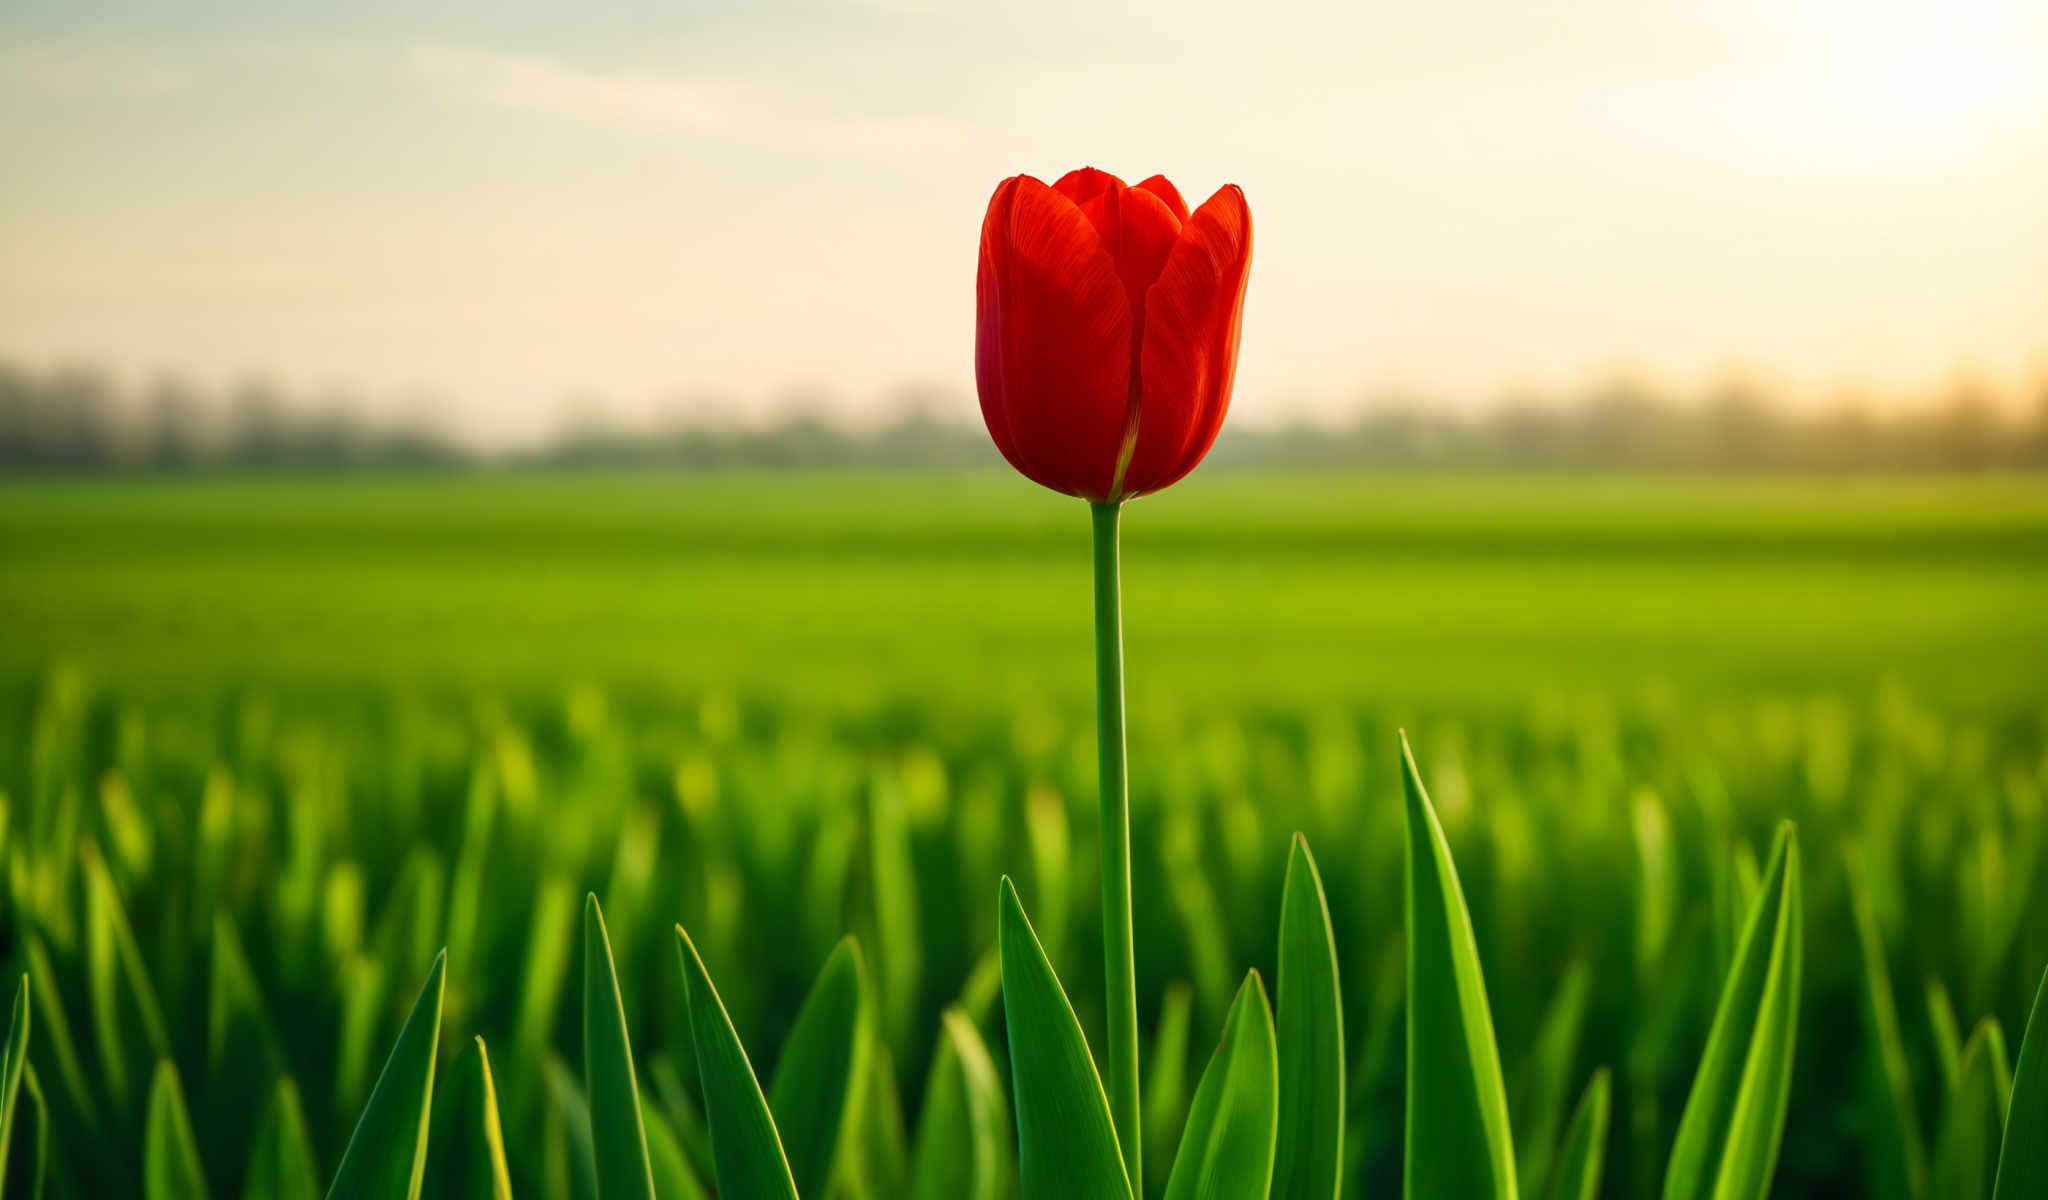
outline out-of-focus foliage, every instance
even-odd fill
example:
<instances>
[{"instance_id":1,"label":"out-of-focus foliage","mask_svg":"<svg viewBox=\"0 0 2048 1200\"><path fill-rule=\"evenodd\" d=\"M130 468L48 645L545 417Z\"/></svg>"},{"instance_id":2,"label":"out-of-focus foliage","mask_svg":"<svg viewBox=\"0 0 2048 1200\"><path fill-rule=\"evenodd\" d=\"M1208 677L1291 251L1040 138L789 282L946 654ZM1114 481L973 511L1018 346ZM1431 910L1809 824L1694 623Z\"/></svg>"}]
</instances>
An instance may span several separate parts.
<instances>
[{"instance_id":1,"label":"out-of-focus foliage","mask_svg":"<svg viewBox=\"0 0 2048 1200\"><path fill-rule=\"evenodd\" d=\"M842 1170L873 1195L898 1194L948 1006L1010 1068L991 976L996 919L989 881L1011 872L1040 913L1067 913L1051 945L1085 1031L1101 1028L1094 880L1042 867L1027 831L1049 795L1066 809L1075 861L1091 859L1092 745L1084 718L1050 718L1040 727L912 708L832 723L726 702L621 705L581 689L559 702L506 705L393 698L305 707L226 693L201 706L139 705L57 675L10 710L6 765L6 961L32 977L34 1030L28 1062L48 1103L52 1195L136 1194L153 1144L181 1171L184 1135L162 1078L181 1083L204 1177L227 1195L252 1169L249 1129L213 1120L219 1111L270 1113L289 1079L323 1180L332 1176L360 1112L406 1081L382 1066L445 940L442 1057L485 1037L515 1195L576 1195L585 1052L580 894L601 896L643 1103L697 1180L716 1173L673 927L687 926L765 1088L780 1075L802 1003L847 928L884 959L915 938L916 976L869 972L876 1049ZM1733 953L1724 942L1722 890L1765 856L1778 817L1800 820L1806 945L1797 1056L1774 1196L1857 1192L1898 1130L1881 1042L1861 1021L1869 985L1839 851L1854 842L1898 1007L1899 1040L1922 1130L1942 1130L1948 1102L1924 982L1939 979L1959 1012L2022 1030L2048 951L2042 872L2044 737L2038 712L1965 716L1893 692L1823 705L1722 705L1699 714L1596 704L1506 717L1426 714L1411 722L1469 906L1510 1096L1552 1071L1551 999L1583 962L1588 993L1563 1073L1570 1096L1604 1063L1615 1067L1603 1173L1612 1188L1655 1193ZM1188 1102L1240 981L1204 964L1274 965L1290 832L1307 830L1320 862L1342 971L1350 1073L1346 1184L1392 1195L1401 1180L1402 995L1374 983L1401 938L1403 813L1391 719L1365 709L1186 718L1135 740L1134 838L1142 1015L1149 1029L1173 980L1193 983L1192 1034L1154 1052L1181 1057L1173 1090ZM914 922L885 922L874 865L896 859ZM96 924L132 933L134 956L98 968ZM137 998L156 995L171 1077L159 1072ZM37 1130L23 1089L12 1150L17 1176ZM902 818L876 823L878 791L894 793ZM389 1135L424 1119L417 1091ZM215 1055L209 1041L230 1034L247 1050ZM1643 929L1650 896L1670 915Z\"/></svg>"}]
</instances>

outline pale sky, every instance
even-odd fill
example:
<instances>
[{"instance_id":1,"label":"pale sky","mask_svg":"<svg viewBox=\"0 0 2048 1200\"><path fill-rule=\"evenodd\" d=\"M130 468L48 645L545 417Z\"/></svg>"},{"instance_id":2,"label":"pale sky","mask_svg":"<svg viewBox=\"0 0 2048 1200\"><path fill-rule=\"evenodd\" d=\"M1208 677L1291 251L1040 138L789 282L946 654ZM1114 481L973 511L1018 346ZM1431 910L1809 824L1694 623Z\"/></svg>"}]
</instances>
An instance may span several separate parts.
<instances>
[{"instance_id":1,"label":"pale sky","mask_svg":"<svg viewBox=\"0 0 2048 1200\"><path fill-rule=\"evenodd\" d=\"M1120 5L1109 0L548 4L368 1L320 12L256 0L8 0L0 25L0 358L39 365L86 360L135 377L172 370L209 385L259 371L296 390L439 394L462 431L487 443L527 440L555 426L570 396L595 396L625 419L715 394L744 413L805 393L869 412L894 385L918 381L972 396L973 261L984 202L1000 177L1094 164L1134 180L1160 170L1197 201L1227 181L1245 187L1258 230L1235 410L1246 420L1338 410L1389 388L1469 403L1627 372L1686 389L1739 369L1807 397L1925 393L1970 372L2000 391L2048 379L2048 4L2038 0L1483 0Z\"/></svg>"}]
</instances>

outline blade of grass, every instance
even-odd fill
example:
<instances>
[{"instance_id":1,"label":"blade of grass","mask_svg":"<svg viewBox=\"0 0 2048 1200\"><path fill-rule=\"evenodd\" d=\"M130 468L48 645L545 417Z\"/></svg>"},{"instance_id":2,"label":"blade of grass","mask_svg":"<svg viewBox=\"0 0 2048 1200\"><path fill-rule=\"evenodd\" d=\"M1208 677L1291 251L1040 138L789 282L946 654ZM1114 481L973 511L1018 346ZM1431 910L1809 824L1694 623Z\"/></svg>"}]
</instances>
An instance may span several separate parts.
<instances>
[{"instance_id":1,"label":"blade of grass","mask_svg":"<svg viewBox=\"0 0 2048 1200\"><path fill-rule=\"evenodd\" d=\"M1547 1200L1596 1200L1599 1193L1611 1103L1611 1072L1603 1066L1594 1075L1576 1109L1566 1130L1550 1185L1546 1193Z\"/></svg>"},{"instance_id":2,"label":"blade of grass","mask_svg":"<svg viewBox=\"0 0 2048 1200\"><path fill-rule=\"evenodd\" d=\"M614 1200L653 1200L654 1193L630 1043L612 953L599 902L593 892L587 895L584 910L583 1050L595 1171L599 1195Z\"/></svg>"},{"instance_id":3,"label":"blade of grass","mask_svg":"<svg viewBox=\"0 0 2048 1200\"><path fill-rule=\"evenodd\" d=\"M857 942L850 936L841 940L823 967L791 1030L767 1097L798 1194L822 1197L842 1158L846 1141L858 1124L856 1102L867 1075L868 1032L863 1029L864 966Z\"/></svg>"},{"instance_id":4,"label":"blade of grass","mask_svg":"<svg viewBox=\"0 0 2048 1200\"><path fill-rule=\"evenodd\" d=\"M1009 1173L1007 1113L993 1061L972 1022L959 1009L950 1009L943 1015L940 1037L928 1079L915 1147L912 1200L999 1200Z\"/></svg>"},{"instance_id":5,"label":"blade of grass","mask_svg":"<svg viewBox=\"0 0 2048 1200\"><path fill-rule=\"evenodd\" d=\"M437 1048L444 997L446 951L438 955L390 1054L349 1141L327 1195L332 1200L419 1200L425 1171Z\"/></svg>"},{"instance_id":6,"label":"blade of grass","mask_svg":"<svg viewBox=\"0 0 2048 1200\"><path fill-rule=\"evenodd\" d=\"M1870 1052L1865 1056L1872 1082L1870 1090L1886 1118L1886 1129L1869 1139L1869 1184L1874 1200L1916 1200L1925 1190L1927 1170L1926 1153L1881 933L1871 904L1864 857L1853 848L1845 854L1845 878L1863 972L1862 1006L1869 1034Z\"/></svg>"},{"instance_id":7,"label":"blade of grass","mask_svg":"<svg viewBox=\"0 0 2048 1200\"><path fill-rule=\"evenodd\" d=\"M1975 1028L1963 1051L1959 1085L1945 1099L1932 1164L1929 1195L1944 1200L1987 1200L1992 1194L2004 1130L2005 1111L1999 1094L2004 1055L2003 1035L1996 1021L1988 1017Z\"/></svg>"},{"instance_id":8,"label":"blade of grass","mask_svg":"<svg viewBox=\"0 0 2048 1200\"><path fill-rule=\"evenodd\" d=\"M1250 971L1229 1011L1223 1035L1197 1089L1166 1193L1166 1200L1265 1200L1271 1187L1278 1127L1279 1097L1278 1053L1271 1015L1258 972Z\"/></svg>"},{"instance_id":9,"label":"blade of grass","mask_svg":"<svg viewBox=\"0 0 2048 1200\"><path fill-rule=\"evenodd\" d=\"M1550 1178L1582 1026L1591 991L1592 969L1584 958L1573 960L1545 1013L1535 1043L1524 1066L1522 1085L1516 1090L1510 1111L1522 1144L1517 1156L1518 1183L1522 1192L1533 1195Z\"/></svg>"},{"instance_id":10,"label":"blade of grass","mask_svg":"<svg viewBox=\"0 0 2048 1200\"><path fill-rule=\"evenodd\" d=\"M1407 928L1408 971L1405 1193L1412 1200L1458 1197L1462 1200L1515 1200L1517 1192L1512 1143L1498 1054L1471 922L1450 851L1404 733L1402 743L1407 821Z\"/></svg>"},{"instance_id":11,"label":"blade of grass","mask_svg":"<svg viewBox=\"0 0 2048 1200\"><path fill-rule=\"evenodd\" d=\"M320 1195L311 1142L297 1085L290 1077L280 1078L255 1134L244 1179L244 1200L316 1200Z\"/></svg>"},{"instance_id":12,"label":"blade of grass","mask_svg":"<svg viewBox=\"0 0 2048 1200\"><path fill-rule=\"evenodd\" d=\"M1177 981L1169 985L1162 996L1160 1015L1152 1045L1142 1111L1147 1141L1144 1163L1148 1176L1144 1190L1148 1196L1163 1193L1184 1125L1190 1096L1187 1081L1188 1045L1193 1003L1193 992L1185 981Z\"/></svg>"},{"instance_id":13,"label":"blade of grass","mask_svg":"<svg viewBox=\"0 0 2048 1200\"><path fill-rule=\"evenodd\" d=\"M1737 948L1667 1166L1664 1200L1763 1200L1775 1170L1789 1100L1801 976L1802 891L1795 834L1789 823L1780 828L1760 891Z\"/></svg>"},{"instance_id":14,"label":"blade of grass","mask_svg":"<svg viewBox=\"0 0 2048 1200\"><path fill-rule=\"evenodd\" d=\"M479 1036L461 1051L447 1072L447 1082L435 1098L429 1138L429 1176L434 1196L488 1197L492 1200L511 1200L512 1194L503 1140L496 1087L484 1041Z\"/></svg>"},{"instance_id":15,"label":"blade of grass","mask_svg":"<svg viewBox=\"0 0 2048 1200\"><path fill-rule=\"evenodd\" d=\"M1345 1070L1341 996L1336 949L1324 889L1306 838L1297 832L1292 843L1284 882L1279 938L1276 1033L1279 1059L1279 1129L1271 1194L1274 1200L1331 1200L1339 1194L1345 1111Z\"/></svg>"},{"instance_id":16,"label":"blade of grass","mask_svg":"<svg viewBox=\"0 0 2048 1200\"><path fill-rule=\"evenodd\" d=\"M1024 1200L1132 1200L1132 1192L1105 1094L1079 1023L1032 929L1008 877L1003 878L999 896L999 942Z\"/></svg>"},{"instance_id":17,"label":"blade of grass","mask_svg":"<svg viewBox=\"0 0 2048 1200\"><path fill-rule=\"evenodd\" d=\"M1993 1200L2025 1200L2030 1197L2048 1196L2048 971L2044 971L2023 1036L2005 1117L2005 1124Z\"/></svg>"},{"instance_id":18,"label":"blade of grass","mask_svg":"<svg viewBox=\"0 0 2048 1200\"><path fill-rule=\"evenodd\" d=\"M655 1105L643 1102L642 1111L648 1143L650 1167L654 1179L656 1194L664 1200L709 1200L709 1196L690 1165L677 1135ZM501 1200L510 1200L509 1190Z\"/></svg>"},{"instance_id":19,"label":"blade of grass","mask_svg":"<svg viewBox=\"0 0 2048 1200\"><path fill-rule=\"evenodd\" d=\"M741 1042L688 934L678 925L675 930L713 1147L719 1195L761 1200L795 1200L798 1194L771 1113Z\"/></svg>"},{"instance_id":20,"label":"blade of grass","mask_svg":"<svg viewBox=\"0 0 2048 1200\"><path fill-rule=\"evenodd\" d=\"M168 1059L157 1064L150 1097L144 1144L145 1200L204 1200L209 1194L188 1111L174 1066Z\"/></svg>"}]
</instances>

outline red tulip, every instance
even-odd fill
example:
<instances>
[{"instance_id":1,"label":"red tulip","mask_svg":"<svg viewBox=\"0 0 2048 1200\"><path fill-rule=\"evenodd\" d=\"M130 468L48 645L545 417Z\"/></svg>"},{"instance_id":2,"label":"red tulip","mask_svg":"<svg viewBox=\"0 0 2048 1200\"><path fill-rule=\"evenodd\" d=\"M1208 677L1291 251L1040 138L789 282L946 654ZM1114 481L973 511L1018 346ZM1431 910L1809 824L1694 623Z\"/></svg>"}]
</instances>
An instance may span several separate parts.
<instances>
[{"instance_id":1,"label":"red tulip","mask_svg":"<svg viewBox=\"0 0 2048 1200\"><path fill-rule=\"evenodd\" d=\"M1225 417L1233 380L1252 237L1249 211L1240 188L1227 184L1192 214L1174 185L1157 175L1131 188L1106 172L1084 167L1049 186L1026 174L1004 180L994 193L982 228L977 286L977 380L984 420L1000 451L1019 472L1046 487L1101 503L1161 490L1187 474L1207 454Z\"/></svg>"}]
</instances>

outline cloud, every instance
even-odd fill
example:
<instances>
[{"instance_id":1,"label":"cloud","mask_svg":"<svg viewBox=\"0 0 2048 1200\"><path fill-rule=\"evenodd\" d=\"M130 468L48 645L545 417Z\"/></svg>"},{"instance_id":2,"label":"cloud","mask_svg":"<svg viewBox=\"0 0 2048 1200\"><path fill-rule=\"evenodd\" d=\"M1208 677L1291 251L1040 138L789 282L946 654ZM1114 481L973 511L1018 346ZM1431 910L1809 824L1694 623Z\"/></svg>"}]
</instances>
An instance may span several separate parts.
<instances>
[{"instance_id":1,"label":"cloud","mask_svg":"<svg viewBox=\"0 0 2048 1200\"><path fill-rule=\"evenodd\" d=\"M891 151L922 151L957 148L965 138L958 126L934 118L885 116L863 113L830 98L739 78L583 69L554 59L443 43L415 43L405 53L410 70L449 97L474 104L735 144L812 150L851 149Z\"/></svg>"},{"instance_id":2,"label":"cloud","mask_svg":"<svg viewBox=\"0 0 2048 1200\"><path fill-rule=\"evenodd\" d=\"M0 81L44 99L70 101L99 98L151 98L184 90L193 84L191 69L160 54L135 48L107 46L29 46L0 50Z\"/></svg>"}]
</instances>

